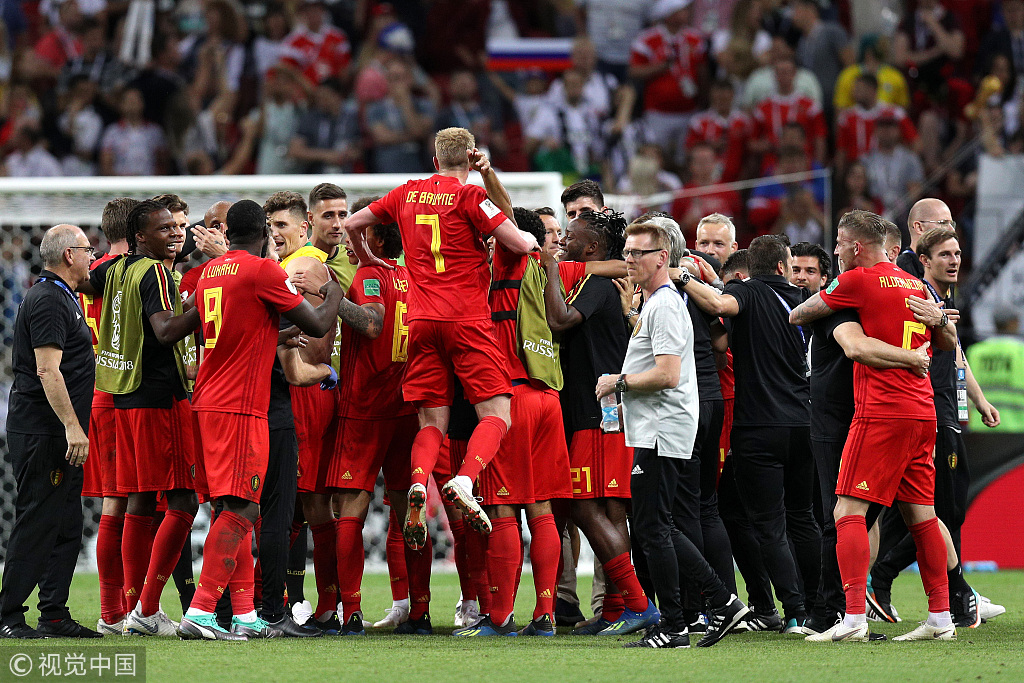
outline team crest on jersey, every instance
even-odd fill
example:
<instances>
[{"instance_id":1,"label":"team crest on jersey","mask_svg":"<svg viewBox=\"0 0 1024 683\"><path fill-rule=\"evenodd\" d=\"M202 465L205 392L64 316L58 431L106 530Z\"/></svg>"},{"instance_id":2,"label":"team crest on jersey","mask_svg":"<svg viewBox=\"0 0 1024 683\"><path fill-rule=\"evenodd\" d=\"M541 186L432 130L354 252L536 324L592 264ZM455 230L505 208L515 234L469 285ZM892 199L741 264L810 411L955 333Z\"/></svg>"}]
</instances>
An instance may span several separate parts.
<instances>
[{"instance_id":1,"label":"team crest on jersey","mask_svg":"<svg viewBox=\"0 0 1024 683\"><path fill-rule=\"evenodd\" d=\"M189 471L190 475L192 479L195 479L196 475L196 465L194 464L190 466Z\"/></svg>"},{"instance_id":2,"label":"team crest on jersey","mask_svg":"<svg viewBox=\"0 0 1024 683\"><path fill-rule=\"evenodd\" d=\"M838 278L832 281L825 290L827 294L831 294L836 287L838 286L839 282Z\"/></svg>"},{"instance_id":3,"label":"team crest on jersey","mask_svg":"<svg viewBox=\"0 0 1024 683\"><path fill-rule=\"evenodd\" d=\"M958 462L958 455L954 452L948 456L948 461L950 469L955 470L957 466Z\"/></svg>"},{"instance_id":4,"label":"team crest on jersey","mask_svg":"<svg viewBox=\"0 0 1024 683\"><path fill-rule=\"evenodd\" d=\"M642 318L639 318L635 327L631 335L633 337L637 336L641 329L643 320Z\"/></svg>"},{"instance_id":5,"label":"team crest on jersey","mask_svg":"<svg viewBox=\"0 0 1024 683\"><path fill-rule=\"evenodd\" d=\"M50 474L50 478L51 484L55 487L59 486L63 480L64 475L63 471L59 470L53 470Z\"/></svg>"},{"instance_id":6,"label":"team crest on jersey","mask_svg":"<svg viewBox=\"0 0 1024 683\"><path fill-rule=\"evenodd\" d=\"M363 291L365 296L380 296L381 292L380 281L376 279L367 279L363 281Z\"/></svg>"},{"instance_id":7,"label":"team crest on jersey","mask_svg":"<svg viewBox=\"0 0 1024 683\"><path fill-rule=\"evenodd\" d=\"M249 482L253 492L255 492L259 489L260 483L260 477L257 475L253 475Z\"/></svg>"}]
</instances>

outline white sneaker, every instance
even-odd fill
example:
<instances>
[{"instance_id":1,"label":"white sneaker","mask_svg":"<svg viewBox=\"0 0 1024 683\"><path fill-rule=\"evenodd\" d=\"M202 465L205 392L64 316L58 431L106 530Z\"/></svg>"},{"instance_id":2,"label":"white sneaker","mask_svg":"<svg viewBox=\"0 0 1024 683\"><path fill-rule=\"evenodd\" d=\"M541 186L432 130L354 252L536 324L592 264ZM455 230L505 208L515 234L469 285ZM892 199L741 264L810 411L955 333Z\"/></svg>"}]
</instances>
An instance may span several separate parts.
<instances>
[{"instance_id":1,"label":"white sneaker","mask_svg":"<svg viewBox=\"0 0 1024 683\"><path fill-rule=\"evenodd\" d=\"M825 643L856 642L869 642L869 630L866 623L851 628L844 625L842 621L838 621L834 626L821 633L814 634L806 637L805 642Z\"/></svg>"},{"instance_id":2,"label":"white sneaker","mask_svg":"<svg viewBox=\"0 0 1024 683\"><path fill-rule=\"evenodd\" d=\"M112 624L108 624L102 618L97 621L97 631L105 635L123 635L125 619L119 621Z\"/></svg>"},{"instance_id":3,"label":"white sneaker","mask_svg":"<svg viewBox=\"0 0 1024 683\"><path fill-rule=\"evenodd\" d=\"M173 621L161 610L150 616L143 616L141 612L141 602L125 619L125 630L131 633L147 636L172 637L177 637L178 623Z\"/></svg>"},{"instance_id":4,"label":"white sneaker","mask_svg":"<svg viewBox=\"0 0 1024 683\"><path fill-rule=\"evenodd\" d=\"M300 602L296 603L292 606L292 618L297 624L304 625L312 618L313 613L313 609L308 599Z\"/></svg>"},{"instance_id":5,"label":"white sneaker","mask_svg":"<svg viewBox=\"0 0 1024 683\"><path fill-rule=\"evenodd\" d=\"M394 628L403 623L409 620L410 606L407 601L405 604L395 604L385 612L384 618L379 621L372 624L373 628Z\"/></svg>"},{"instance_id":6,"label":"white sneaker","mask_svg":"<svg viewBox=\"0 0 1024 683\"><path fill-rule=\"evenodd\" d=\"M1006 609L1004 606L993 603L988 598L976 593L978 600L978 607L981 619L984 621L997 617L1005 613Z\"/></svg>"},{"instance_id":7,"label":"white sneaker","mask_svg":"<svg viewBox=\"0 0 1024 683\"><path fill-rule=\"evenodd\" d=\"M894 641L939 640L949 641L957 639L956 630L954 625L950 624L946 626L938 627L930 625L926 622L922 622L917 628L906 634L893 638Z\"/></svg>"},{"instance_id":8,"label":"white sneaker","mask_svg":"<svg viewBox=\"0 0 1024 683\"><path fill-rule=\"evenodd\" d=\"M441 487L442 498L448 503L457 507L462 511L468 523L473 530L484 535L491 533L492 526L488 516L473 496L471 488L468 490L455 477Z\"/></svg>"},{"instance_id":9,"label":"white sneaker","mask_svg":"<svg viewBox=\"0 0 1024 683\"><path fill-rule=\"evenodd\" d=\"M482 617L479 611L478 604L475 600L468 600L462 602L459 609L456 613L456 619L462 622L462 628L468 628L476 625L481 621Z\"/></svg>"}]
</instances>

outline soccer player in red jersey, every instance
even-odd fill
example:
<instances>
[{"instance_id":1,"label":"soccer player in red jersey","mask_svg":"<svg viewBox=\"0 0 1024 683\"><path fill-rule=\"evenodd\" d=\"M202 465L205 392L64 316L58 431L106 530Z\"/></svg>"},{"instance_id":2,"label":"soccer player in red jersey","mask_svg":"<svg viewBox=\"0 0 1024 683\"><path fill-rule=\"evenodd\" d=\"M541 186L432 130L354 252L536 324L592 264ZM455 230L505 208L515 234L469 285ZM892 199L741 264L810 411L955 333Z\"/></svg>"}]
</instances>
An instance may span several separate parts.
<instances>
[{"instance_id":1,"label":"soccer player in red jersey","mask_svg":"<svg viewBox=\"0 0 1024 683\"><path fill-rule=\"evenodd\" d=\"M252 637L276 637L282 633L257 617L253 605L253 563L251 545L253 526L259 514L259 500L269 456L267 413L269 408L271 370L277 347L279 316L284 313L305 332L320 337L334 326L341 288L329 281L322 290L326 301L315 309L300 295L277 264L261 257L267 250L267 216L259 205L247 199L234 204L227 214L228 238L233 250L205 265L195 296L202 314L205 357L200 367L194 396L196 447L201 452L210 496L225 506L212 525L205 544L203 568L193 601L177 631L183 639L242 640ZM214 609L229 580L232 584L232 631L218 627Z\"/></svg>"},{"instance_id":2,"label":"soccer player in red jersey","mask_svg":"<svg viewBox=\"0 0 1024 683\"><path fill-rule=\"evenodd\" d=\"M412 473L404 535L414 550L423 547L427 533L424 512L427 480L437 460L450 415L454 375L459 377L481 420L467 446L467 456L455 477L442 487L442 496L463 510L471 527L482 533L490 533L490 522L472 494L474 480L493 458L510 424L511 382L495 340L487 298L490 282L483 236L492 236L514 253L524 254L539 247L534 236L522 232L488 199L483 188L466 184L476 140L463 128L449 128L436 133L434 165L438 172L426 180L411 180L350 217L346 224L353 250L363 264L391 267L367 251L365 230L379 222L398 222L409 272L409 351L403 391L405 400L417 405L420 429L412 447Z\"/></svg>"},{"instance_id":3,"label":"soccer player in red jersey","mask_svg":"<svg viewBox=\"0 0 1024 683\"><path fill-rule=\"evenodd\" d=\"M97 631L106 635L121 635L128 602L123 592L122 537L128 495L117 492L115 455L116 439L113 395L95 390L89 423L90 456L84 464L83 496L103 498L96 544L96 559L100 585L100 602L101 616L97 624ZM101 220L101 228L110 245L108 253L92 262L91 269L129 251L126 235L128 213L139 201L129 198L118 198L110 201L104 208ZM81 306L93 335L94 350L97 347L103 296L79 294Z\"/></svg>"},{"instance_id":4,"label":"soccer player in red jersey","mask_svg":"<svg viewBox=\"0 0 1024 683\"><path fill-rule=\"evenodd\" d=\"M814 642L867 641L869 636L865 614L869 545L865 516L871 502L889 506L896 500L917 546L917 556L929 605L929 617L919 628L895 640L954 640L956 635L949 609L945 543L933 508L935 477L933 458L936 430L933 390L929 379L902 368L878 369L857 362L854 366L855 413L842 456L836 492L837 553L846 599L846 612L842 621L823 633L807 637ZM865 334L895 346L914 349L929 341L945 351L955 348L956 332L951 320L934 303L923 284L889 261L884 248L885 226L879 215L857 209L844 215L839 224L836 252L844 272L826 288L793 310L789 322L801 326L843 308L857 309ZM919 321L916 314L926 315L929 310L936 313L925 322Z\"/></svg>"}]
</instances>

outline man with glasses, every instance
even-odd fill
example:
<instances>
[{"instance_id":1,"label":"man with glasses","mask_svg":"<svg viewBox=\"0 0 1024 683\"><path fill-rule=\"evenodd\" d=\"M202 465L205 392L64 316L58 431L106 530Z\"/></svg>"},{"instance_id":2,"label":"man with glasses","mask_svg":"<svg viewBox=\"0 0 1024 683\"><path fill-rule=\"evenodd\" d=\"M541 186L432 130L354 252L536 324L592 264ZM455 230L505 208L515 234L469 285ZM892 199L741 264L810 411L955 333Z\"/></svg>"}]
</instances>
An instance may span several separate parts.
<instances>
[{"instance_id":1,"label":"man with glasses","mask_svg":"<svg viewBox=\"0 0 1024 683\"><path fill-rule=\"evenodd\" d=\"M898 257L896 263L902 269L918 278L924 278L925 271L917 253L918 242L923 234L930 229L937 228L956 229L956 223L952 218L949 207L941 200L933 198L923 198L915 203L908 215L908 229L910 237L910 245Z\"/></svg>"},{"instance_id":2,"label":"man with glasses","mask_svg":"<svg viewBox=\"0 0 1024 683\"><path fill-rule=\"evenodd\" d=\"M91 332L73 290L88 279L94 251L82 229L69 225L57 225L46 232L39 247L44 269L19 309L15 327L13 355L14 382L9 400L8 431L11 461L17 483L16 515L7 550L0 600L0 638L36 639L46 637L98 638L102 635L73 621L66 605L82 539L83 517L80 499L83 481L82 465L89 454L88 429L95 373ZM40 619L36 630L25 623L26 602L38 583Z\"/></svg>"}]
</instances>

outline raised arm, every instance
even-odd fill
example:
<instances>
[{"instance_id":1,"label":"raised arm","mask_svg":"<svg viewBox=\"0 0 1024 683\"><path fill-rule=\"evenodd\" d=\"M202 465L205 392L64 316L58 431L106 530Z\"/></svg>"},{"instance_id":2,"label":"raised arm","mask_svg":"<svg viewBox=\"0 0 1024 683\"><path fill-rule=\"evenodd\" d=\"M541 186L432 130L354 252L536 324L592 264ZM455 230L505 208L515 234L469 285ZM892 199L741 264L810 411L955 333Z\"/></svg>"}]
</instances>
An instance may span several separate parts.
<instances>
[{"instance_id":1,"label":"raised arm","mask_svg":"<svg viewBox=\"0 0 1024 683\"><path fill-rule=\"evenodd\" d=\"M535 237L529 233L518 229L514 222L507 218L492 231L491 235L508 250L517 255L524 255L539 248Z\"/></svg>"},{"instance_id":2,"label":"raised arm","mask_svg":"<svg viewBox=\"0 0 1024 683\"><path fill-rule=\"evenodd\" d=\"M739 314L739 303L732 295L719 293L716 289L692 277L682 288L700 309L711 315L719 317L733 317Z\"/></svg>"},{"instance_id":3,"label":"raised arm","mask_svg":"<svg viewBox=\"0 0 1024 683\"><path fill-rule=\"evenodd\" d=\"M511 197L493 169L486 155L475 148L467 151L467 153L471 166L481 174L488 197L514 224L514 218Z\"/></svg>"},{"instance_id":4,"label":"raised arm","mask_svg":"<svg viewBox=\"0 0 1024 683\"><path fill-rule=\"evenodd\" d=\"M369 207L365 207L346 219L345 224L345 229L349 236L352 249L362 265L378 265L391 270L392 266L372 255L366 243L365 232L367 228L380 223L380 219L371 211Z\"/></svg>"},{"instance_id":5,"label":"raised arm","mask_svg":"<svg viewBox=\"0 0 1024 683\"><path fill-rule=\"evenodd\" d=\"M849 321L836 326L833 334L850 360L879 369L907 369L922 377L927 375L931 360L927 352L930 342L925 342L922 346L912 350L894 346L866 335L858 322Z\"/></svg>"},{"instance_id":6,"label":"raised arm","mask_svg":"<svg viewBox=\"0 0 1024 683\"><path fill-rule=\"evenodd\" d=\"M829 315L835 312L821 299L820 295L816 293L798 306L790 312L789 322L794 325L802 326Z\"/></svg>"}]
</instances>

